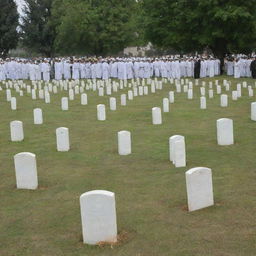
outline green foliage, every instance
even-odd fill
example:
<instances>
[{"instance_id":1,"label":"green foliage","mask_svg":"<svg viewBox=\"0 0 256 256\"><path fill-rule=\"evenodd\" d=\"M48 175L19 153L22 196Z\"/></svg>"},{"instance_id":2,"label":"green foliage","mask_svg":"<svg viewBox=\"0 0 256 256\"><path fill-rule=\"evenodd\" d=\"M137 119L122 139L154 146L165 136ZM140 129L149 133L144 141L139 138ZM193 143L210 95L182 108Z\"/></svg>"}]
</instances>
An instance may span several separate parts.
<instances>
[{"instance_id":1,"label":"green foliage","mask_svg":"<svg viewBox=\"0 0 256 256\"><path fill-rule=\"evenodd\" d=\"M218 56L223 56L223 54L231 52L236 53L241 52L248 53L255 49L256 45L256 0L247 1L237 0L182 0L178 1L174 0L143 0L143 5L146 28L146 37L157 46L165 48L172 47L181 51L196 51L208 47Z\"/></svg>"},{"instance_id":2,"label":"green foliage","mask_svg":"<svg viewBox=\"0 0 256 256\"><path fill-rule=\"evenodd\" d=\"M55 0L53 6L53 19L57 28L57 36L55 44L57 52L71 54L89 54L104 55L117 53L139 37L136 33L135 24L132 19L137 11L137 2L133 0L122 1L118 0L100 0L96 1L84 0Z\"/></svg>"},{"instance_id":3,"label":"green foliage","mask_svg":"<svg viewBox=\"0 0 256 256\"><path fill-rule=\"evenodd\" d=\"M55 29L51 20L51 10L52 0L25 0L26 4L24 11L25 16L22 19L22 42L24 46L29 49L40 53L49 56L53 55L54 51Z\"/></svg>"},{"instance_id":4,"label":"green foliage","mask_svg":"<svg viewBox=\"0 0 256 256\"><path fill-rule=\"evenodd\" d=\"M8 54L9 50L15 48L18 42L18 32L17 34L18 20L19 16L18 15L16 3L12 0L1 0L0 3L0 57L4 57Z\"/></svg>"}]
</instances>

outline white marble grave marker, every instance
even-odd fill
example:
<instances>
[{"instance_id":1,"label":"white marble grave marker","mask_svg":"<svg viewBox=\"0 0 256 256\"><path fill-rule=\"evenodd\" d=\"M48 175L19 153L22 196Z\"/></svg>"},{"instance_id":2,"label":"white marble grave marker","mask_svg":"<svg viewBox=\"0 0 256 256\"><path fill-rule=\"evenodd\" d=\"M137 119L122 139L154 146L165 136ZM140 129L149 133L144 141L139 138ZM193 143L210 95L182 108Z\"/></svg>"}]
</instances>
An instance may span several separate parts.
<instances>
[{"instance_id":1,"label":"white marble grave marker","mask_svg":"<svg viewBox=\"0 0 256 256\"><path fill-rule=\"evenodd\" d=\"M193 89L189 89L187 93L187 98L189 99L193 99Z\"/></svg>"},{"instance_id":2,"label":"white marble grave marker","mask_svg":"<svg viewBox=\"0 0 256 256\"><path fill-rule=\"evenodd\" d=\"M98 104L97 107L97 119L100 121L105 121L106 119L106 114L105 105L103 104Z\"/></svg>"},{"instance_id":3,"label":"white marble grave marker","mask_svg":"<svg viewBox=\"0 0 256 256\"><path fill-rule=\"evenodd\" d=\"M206 109L206 97L202 96L201 98L200 96L200 109Z\"/></svg>"},{"instance_id":4,"label":"white marble grave marker","mask_svg":"<svg viewBox=\"0 0 256 256\"><path fill-rule=\"evenodd\" d=\"M64 111L69 109L69 105L68 98L66 97L62 97L61 102L61 109L64 110Z\"/></svg>"},{"instance_id":5,"label":"white marble grave marker","mask_svg":"<svg viewBox=\"0 0 256 256\"><path fill-rule=\"evenodd\" d=\"M221 102L220 106L223 107L227 107L228 105L228 95L224 94L222 94L220 100L221 98Z\"/></svg>"},{"instance_id":6,"label":"white marble grave marker","mask_svg":"<svg viewBox=\"0 0 256 256\"><path fill-rule=\"evenodd\" d=\"M130 90L128 92L128 100L133 100L133 92L134 91Z\"/></svg>"},{"instance_id":7,"label":"white marble grave marker","mask_svg":"<svg viewBox=\"0 0 256 256\"><path fill-rule=\"evenodd\" d=\"M175 165L175 167L185 167L186 165L186 157L185 140L183 139L178 140L180 139L174 141L174 157L173 161Z\"/></svg>"},{"instance_id":8,"label":"white marble grave marker","mask_svg":"<svg viewBox=\"0 0 256 256\"><path fill-rule=\"evenodd\" d=\"M256 121L256 102L252 102L251 105L251 120Z\"/></svg>"},{"instance_id":9,"label":"white marble grave marker","mask_svg":"<svg viewBox=\"0 0 256 256\"><path fill-rule=\"evenodd\" d=\"M169 94L169 101L170 103L174 103L174 91L170 91Z\"/></svg>"},{"instance_id":10,"label":"white marble grave marker","mask_svg":"<svg viewBox=\"0 0 256 256\"><path fill-rule=\"evenodd\" d=\"M238 96L237 91L232 91L232 100L237 100L238 98Z\"/></svg>"},{"instance_id":11,"label":"white marble grave marker","mask_svg":"<svg viewBox=\"0 0 256 256\"><path fill-rule=\"evenodd\" d=\"M233 120L231 119L226 118L222 118L217 120L217 139L218 145L230 145L234 144L233 129Z\"/></svg>"},{"instance_id":12,"label":"white marble grave marker","mask_svg":"<svg viewBox=\"0 0 256 256\"><path fill-rule=\"evenodd\" d=\"M126 94L121 94L121 106L126 106Z\"/></svg>"},{"instance_id":13,"label":"white marble grave marker","mask_svg":"<svg viewBox=\"0 0 256 256\"><path fill-rule=\"evenodd\" d=\"M163 112L169 112L169 99L168 98L164 98L163 101Z\"/></svg>"},{"instance_id":14,"label":"white marble grave marker","mask_svg":"<svg viewBox=\"0 0 256 256\"><path fill-rule=\"evenodd\" d=\"M213 98L214 94L213 89L211 89L207 92L209 93L209 98Z\"/></svg>"},{"instance_id":15,"label":"white marble grave marker","mask_svg":"<svg viewBox=\"0 0 256 256\"><path fill-rule=\"evenodd\" d=\"M33 110L34 124L43 124L43 120L42 109L40 108L36 108Z\"/></svg>"},{"instance_id":16,"label":"white marble grave marker","mask_svg":"<svg viewBox=\"0 0 256 256\"><path fill-rule=\"evenodd\" d=\"M113 192L101 190L95 190L84 193L80 197L80 204L82 227L83 241L84 243L94 245L101 242L106 242L113 243L117 241L117 229L116 216L115 195Z\"/></svg>"},{"instance_id":17,"label":"white marble grave marker","mask_svg":"<svg viewBox=\"0 0 256 256\"><path fill-rule=\"evenodd\" d=\"M157 107L153 107L155 108L152 108L152 122L155 126L156 125L162 124L162 119L161 108Z\"/></svg>"},{"instance_id":18,"label":"white marble grave marker","mask_svg":"<svg viewBox=\"0 0 256 256\"><path fill-rule=\"evenodd\" d=\"M187 198L188 204L188 209L189 211L193 211L208 207L214 205L213 189L212 180L212 173L211 169L204 167L197 167L189 170L185 173L186 179Z\"/></svg>"},{"instance_id":19,"label":"white marble grave marker","mask_svg":"<svg viewBox=\"0 0 256 256\"><path fill-rule=\"evenodd\" d=\"M11 91L12 90L8 89L6 91L6 99L8 102L11 101L12 96L11 95Z\"/></svg>"},{"instance_id":20,"label":"white marble grave marker","mask_svg":"<svg viewBox=\"0 0 256 256\"><path fill-rule=\"evenodd\" d=\"M88 103L87 94L86 93L82 93L81 96L81 105L87 105Z\"/></svg>"},{"instance_id":21,"label":"white marble grave marker","mask_svg":"<svg viewBox=\"0 0 256 256\"><path fill-rule=\"evenodd\" d=\"M116 109L116 98L115 97L111 97L109 98L110 110L115 111Z\"/></svg>"},{"instance_id":22,"label":"white marble grave marker","mask_svg":"<svg viewBox=\"0 0 256 256\"><path fill-rule=\"evenodd\" d=\"M118 134L118 151L119 155L127 155L131 154L131 133L128 131L119 131Z\"/></svg>"},{"instance_id":23,"label":"white marble grave marker","mask_svg":"<svg viewBox=\"0 0 256 256\"><path fill-rule=\"evenodd\" d=\"M69 133L69 129L65 127L60 127L56 129L56 137L57 147L57 151L65 152L70 150Z\"/></svg>"},{"instance_id":24,"label":"white marble grave marker","mask_svg":"<svg viewBox=\"0 0 256 256\"><path fill-rule=\"evenodd\" d=\"M181 140L185 141L184 136L178 135L174 135L170 137L169 138L169 159L174 165L175 159L174 153L175 151L175 142L179 140Z\"/></svg>"},{"instance_id":25,"label":"white marble grave marker","mask_svg":"<svg viewBox=\"0 0 256 256\"><path fill-rule=\"evenodd\" d=\"M13 110L17 110L17 104L16 97L11 97L11 109Z\"/></svg>"},{"instance_id":26,"label":"white marble grave marker","mask_svg":"<svg viewBox=\"0 0 256 256\"><path fill-rule=\"evenodd\" d=\"M16 180L16 184L18 189L37 189L38 185L37 168L36 159L36 155L32 153L26 152L17 153L14 157L15 170Z\"/></svg>"},{"instance_id":27,"label":"white marble grave marker","mask_svg":"<svg viewBox=\"0 0 256 256\"><path fill-rule=\"evenodd\" d=\"M10 123L10 129L11 137L11 141L20 141L24 140L24 136L23 125L22 121L18 121L16 120L11 122Z\"/></svg>"}]
</instances>

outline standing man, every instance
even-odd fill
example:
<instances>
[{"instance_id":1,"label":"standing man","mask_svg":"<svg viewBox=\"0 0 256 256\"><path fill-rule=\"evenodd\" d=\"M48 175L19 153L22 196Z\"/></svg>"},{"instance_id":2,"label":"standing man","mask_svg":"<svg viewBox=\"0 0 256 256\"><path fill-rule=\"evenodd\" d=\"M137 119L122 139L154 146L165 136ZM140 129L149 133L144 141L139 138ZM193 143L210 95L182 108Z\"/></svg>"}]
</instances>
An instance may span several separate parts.
<instances>
[{"instance_id":1,"label":"standing man","mask_svg":"<svg viewBox=\"0 0 256 256\"><path fill-rule=\"evenodd\" d=\"M252 61L250 65L250 69L252 74L252 78L256 79L256 56L255 56Z\"/></svg>"},{"instance_id":2,"label":"standing man","mask_svg":"<svg viewBox=\"0 0 256 256\"><path fill-rule=\"evenodd\" d=\"M197 58L197 59L194 65L194 77L195 79L199 79L200 77L201 62L200 58Z\"/></svg>"}]
</instances>

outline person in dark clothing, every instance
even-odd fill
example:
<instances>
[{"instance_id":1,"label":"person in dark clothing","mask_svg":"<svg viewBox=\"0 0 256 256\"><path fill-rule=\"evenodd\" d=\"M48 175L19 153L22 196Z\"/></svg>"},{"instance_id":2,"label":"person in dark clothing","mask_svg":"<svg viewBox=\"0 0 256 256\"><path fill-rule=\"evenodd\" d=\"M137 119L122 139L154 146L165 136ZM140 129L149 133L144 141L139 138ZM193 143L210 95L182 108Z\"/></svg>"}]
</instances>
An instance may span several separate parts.
<instances>
[{"instance_id":1,"label":"person in dark clothing","mask_svg":"<svg viewBox=\"0 0 256 256\"><path fill-rule=\"evenodd\" d=\"M199 59L197 59L194 65L194 78L196 79L200 78L200 74L201 64L201 60Z\"/></svg>"},{"instance_id":2,"label":"person in dark clothing","mask_svg":"<svg viewBox=\"0 0 256 256\"><path fill-rule=\"evenodd\" d=\"M256 78L256 56L253 61L252 61L250 65L250 69L252 73L252 76L255 80Z\"/></svg>"}]
</instances>

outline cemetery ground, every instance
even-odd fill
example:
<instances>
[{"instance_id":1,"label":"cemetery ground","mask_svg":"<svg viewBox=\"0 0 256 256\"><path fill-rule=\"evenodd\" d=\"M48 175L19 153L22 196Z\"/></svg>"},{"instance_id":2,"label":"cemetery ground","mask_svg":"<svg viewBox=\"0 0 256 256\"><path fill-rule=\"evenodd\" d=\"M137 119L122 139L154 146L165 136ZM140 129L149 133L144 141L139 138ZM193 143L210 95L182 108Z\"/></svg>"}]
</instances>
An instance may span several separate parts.
<instances>
[{"instance_id":1,"label":"cemetery ground","mask_svg":"<svg viewBox=\"0 0 256 256\"><path fill-rule=\"evenodd\" d=\"M10 102L6 102L5 89L0 92L0 176L1 180L0 187L0 256L32 256L39 255L60 256L64 255L103 256L113 255L124 256L191 256L195 255L224 256L256 256L256 185L256 122L250 120L250 103L256 101L254 96L249 98L247 88L242 88L242 97L235 101L231 100L231 91L236 89L236 84L245 80L255 90L255 82L251 79L234 79L227 77L218 77L211 79L207 78L199 81L211 81L227 79L233 82L229 92L225 92L229 97L228 107L220 107L220 95L216 95L216 88L214 84L214 98L210 100L206 89L207 110L200 109L200 87L194 85L194 99L187 100L187 93L175 93L175 103L170 105L170 113L162 113L163 125L152 125L151 109L158 106L162 108L162 98L167 97L170 90L175 90L174 85L164 84L163 89L147 96L136 96L133 101L127 100L127 106L120 106L120 92L110 95L117 98L117 111L109 111L109 96L98 97L97 92L87 91L89 105L81 106L80 95L75 95L75 101L69 101L69 111L61 111L61 97L68 96L66 91L51 95L51 103L47 104L42 100L33 100L25 91L23 97L12 91L12 95L17 97L17 111L11 111ZM79 200L81 193L97 189L109 190L115 193L119 239L118 244L112 245L90 246L82 243L82 233ZM212 168L214 197L215 206L188 213L186 195L185 172L191 168L200 166ZM39 187L36 191L16 189L13 155L20 152L36 153ZM169 160L168 138L174 134L185 135L187 164L184 168L176 168ZM235 144L230 146L218 146L216 136L216 120L223 117L230 118L234 121L234 136ZM117 131L126 130L131 131L132 143L132 155L118 156L117 145ZM70 144L71 148L69 152L57 152L55 130L59 127L69 127ZM9 125L12 120L19 120L23 122L25 138L23 142L11 142ZM36 106L42 108L44 123L40 125L33 125L33 110ZM106 104L106 121L97 121L96 104ZM128 92L126 87L122 92Z\"/></svg>"}]
</instances>

